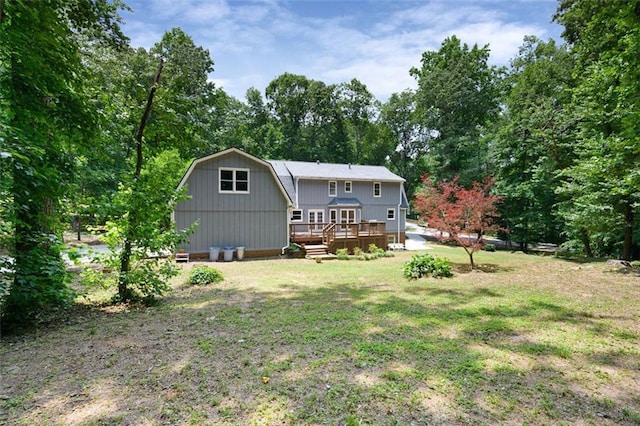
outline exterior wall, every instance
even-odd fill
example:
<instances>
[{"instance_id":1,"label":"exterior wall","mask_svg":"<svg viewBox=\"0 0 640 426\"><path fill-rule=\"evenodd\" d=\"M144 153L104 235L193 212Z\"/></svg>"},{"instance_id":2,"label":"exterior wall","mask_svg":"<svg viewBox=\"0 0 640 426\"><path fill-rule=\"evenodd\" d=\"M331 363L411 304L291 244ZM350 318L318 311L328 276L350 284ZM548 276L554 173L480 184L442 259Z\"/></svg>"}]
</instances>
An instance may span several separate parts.
<instances>
[{"instance_id":1,"label":"exterior wall","mask_svg":"<svg viewBox=\"0 0 640 426\"><path fill-rule=\"evenodd\" d=\"M365 222L371 220L382 221L386 222L387 233L405 232L406 211L397 209L400 201L400 192L401 184L397 182L381 182L381 197L374 197L373 190L373 181L352 181L352 193L345 193L345 180L337 180L337 197L328 197L328 180L299 180L298 185L298 208L303 210L303 222L308 222L308 210L324 210L324 222L329 222L329 210L333 208L337 209L350 207L329 207L329 203L336 198L356 198L361 202L362 206L356 214L356 222ZM387 209L395 209L395 220L387 220Z\"/></svg>"},{"instance_id":2,"label":"exterior wall","mask_svg":"<svg viewBox=\"0 0 640 426\"><path fill-rule=\"evenodd\" d=\"M288 242L288 203L269 167L237 153L232 152L197 164L186 182L188 194L191 198L176 207L175 218L178 229L184 229L194 222L199 220L199 226L195 233L189 236L189 242L182 247L190 253L207 253L210 246L222 247L229 245L245 247L246 256L251 257L251 253L279 252ZM219 167L249 169L249 194L229 193L219 193Z\"/></svg>"}]
</instances>

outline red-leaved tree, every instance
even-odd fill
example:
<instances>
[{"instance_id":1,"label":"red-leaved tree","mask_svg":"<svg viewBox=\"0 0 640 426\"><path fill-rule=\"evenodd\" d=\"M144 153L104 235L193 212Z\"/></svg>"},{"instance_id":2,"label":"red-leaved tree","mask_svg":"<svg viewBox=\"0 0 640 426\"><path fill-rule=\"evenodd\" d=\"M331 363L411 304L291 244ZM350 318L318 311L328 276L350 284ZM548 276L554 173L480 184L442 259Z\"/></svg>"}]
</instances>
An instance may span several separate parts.
<instances>
[{"instance_id":1,"label":"red-leaved tree","mask_svg":"<svg viewBox=\"0 0 640 426\"><path fill-rule=\"evenodd\" d=\"M475 252L483 248L485 243L483 237L486 233L500 229L494 221L498 217L497 204L503 197L492 195L489 191L495 180L488 178L482 183L474 182L471 188L467 189L460 185L457 177L451 181L443 181L436 185L425 173L422 179L423 185L416 193L413 203L415 210L420 214L420 218L426 221L429 227L434 228L440 231L439 240L444 241L452 241L463 247L469 257L471 268L475 268L473 256Z\"/></svg>"}]
</instances>

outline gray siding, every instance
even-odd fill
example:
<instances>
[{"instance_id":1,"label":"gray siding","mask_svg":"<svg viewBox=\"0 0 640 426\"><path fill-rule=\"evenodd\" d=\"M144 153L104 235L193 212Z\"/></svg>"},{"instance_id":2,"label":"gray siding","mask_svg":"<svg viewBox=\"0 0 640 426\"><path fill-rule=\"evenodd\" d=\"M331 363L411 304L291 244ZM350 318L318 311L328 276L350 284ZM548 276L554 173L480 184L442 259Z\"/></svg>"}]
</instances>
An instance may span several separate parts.
<instances>
[{"instance_id":1,"label":"gray siding","mask_svg":"<svg viewBox=\"0 0 640 426\"><path fill-rule=\"evenodd\" d=\"M397 182L381 182L381 197L374 197L373 188L373 181L352 181L352 193L345 193L345 180L337 180L337 187L337 198L356 198L362 203L361 214L356 220L368 221L373 220L386 222L387 233L397 232L399 227L400 232L405 230L405 211L398 211L398 205L401 199L401 184ZM330 208L340 209L340 207L328 207L329 203L336 197L328 197L328 180L302 180L298 181L298 208L303 209L303 222L308 221L308 209L325 210L325 221L329 221L329 212ZM387 209L395 209L396 220L387 220Z\"/></svg>"},{"instance_id":2,"label":"gray siding","mask_svg":"<svg viewBox=\"0 0 640 426\"><path fill-rule=\"evenodd\" d=\"M288 202L268 167L240 154L232 152L197 164L186 182L187 189L190 199L178 205L175 212L175 218L178 229L184 229L196 220L200 222L197 231L189 237L190 241L183 247L190 252L206 252L210 246L223 246L228 245L243 246L248 250L270 250L279 249L288 243L288 223L287 212ZM219 167L238 168L249 169L249 194L219 193Z\"/></svg>"}]
</instances>

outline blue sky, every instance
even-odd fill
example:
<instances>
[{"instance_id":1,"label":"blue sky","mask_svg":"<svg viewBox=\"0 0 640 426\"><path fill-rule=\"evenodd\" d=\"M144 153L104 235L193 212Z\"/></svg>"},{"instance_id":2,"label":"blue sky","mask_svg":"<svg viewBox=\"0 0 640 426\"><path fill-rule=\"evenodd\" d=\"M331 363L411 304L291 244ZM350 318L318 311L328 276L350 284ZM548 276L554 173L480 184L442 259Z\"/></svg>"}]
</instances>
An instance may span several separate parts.
<instances>
[{"instance_id":1,"label":"blue sky","mask_svg":"<svg viewBox=\"0 0 640 426\"><path fill-rule=\"evenodd\" d=\"M517 52L525 35L535 35L542 39L554 38L559 41L562 28L550 22L557 5L555 0L242 0L125 0L134 13L122 12L125 33L131 38L132 45L148 48L161 39L163 33L174 27L180 27L191 36L196 44L208 49L215 63L215 71L210 78L232 96L244 101L246 90L252 86L263 92L269 82L284 72L290 72L328 83L338 83L357 78L380 100L385 101L392 93L416 87L415 81L409 74L410 67L420 66L421 52L438 49L445 38L454 34L467 44L490 44L492 64L506 65Z\"/></svg>"}]
</instances>

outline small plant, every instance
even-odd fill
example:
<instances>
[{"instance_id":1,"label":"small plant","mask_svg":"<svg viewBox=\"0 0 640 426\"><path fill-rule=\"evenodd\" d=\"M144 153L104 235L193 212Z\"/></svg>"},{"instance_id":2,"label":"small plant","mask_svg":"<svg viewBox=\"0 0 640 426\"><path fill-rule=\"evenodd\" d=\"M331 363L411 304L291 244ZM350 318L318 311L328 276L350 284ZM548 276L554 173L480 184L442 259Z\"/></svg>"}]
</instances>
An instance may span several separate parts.
<instances>
[{"instance_id":1,"label":"small plant","mask_svg":"<svg viewBox=\"0 0 640 426\"><path fill-rule=\"evenodd\" d=\"M495 244L489 243L488 243L484 245L483 250L489 252L494 252L496 251L496 247Z\"/></svg>"},{"instance_id":2,"label":"small plant","mask_svg":"<svg viewBox=\"0 0 640 426\"><path fill-rule=\"evenodd\" d=\"M217 283L224 279L221 271L215 268L207 266L195 266L191 271L189 275L187 283L194 285L204 285L208 284Z\"/></svg>"},{"instance_id":3,"label":"small plant","mask_svg":"<svg viewBox=\"0 0 640 426\"><path fill-rule=\"evenodd\" d=\"M353 255L357 257L359 257L363 255L364 253L363 249L362 249L359 247L354 247L353 251Z\"/></svg>"},{"instance_id":4,"label":"small plant","mask_svg":"<svg viewBox=\"0 0 640 426\"><path fill-rule=\"evenodd\" d=\"M385 250L376 246L376 244L372 243L368 245L368 252L372 254L375 254L380 256L384 255L385 251Z\"/></svg>"},{"instance_id":5,"label":"small plant","mask_svg":"<svg viewBox=\"0 0 640 426\"><path fill-rule=\"evenodd\" d=\"M344 248L341 248L336 250L336 255L337 259L342 260L349 260L348 249Z\"/></svg>"},{"instance_id":6,"label":"small plant","mask_svg":"<svg viewBox=\"0 0 640 426\"><path fill-rule=\"evenodd\" d=\"M426 275L430 275L435 278L444 277L450 277L453 275L449 261L447 259L437 258L425 253L426 254L417 254L413 256L411 260L406 263L403 268L403 275L409 279L417 279Z\"/></svg>"}]
</instances>

